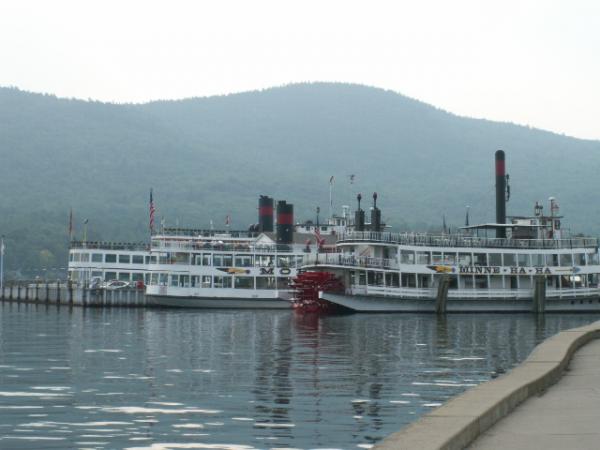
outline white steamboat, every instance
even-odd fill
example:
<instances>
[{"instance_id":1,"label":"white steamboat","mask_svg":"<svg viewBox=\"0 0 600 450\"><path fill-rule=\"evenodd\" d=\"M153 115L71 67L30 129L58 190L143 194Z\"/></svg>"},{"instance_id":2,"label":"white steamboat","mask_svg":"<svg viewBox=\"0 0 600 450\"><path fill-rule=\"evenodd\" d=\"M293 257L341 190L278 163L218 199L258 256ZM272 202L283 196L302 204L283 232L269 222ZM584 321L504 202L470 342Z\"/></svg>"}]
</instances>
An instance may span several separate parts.
<instances>
[{"instance_id":1,"label":"white steamboat","mask_svg":"<svg viewBox=\"0 0 600 450\"><path fill-rule=\"evenodd\" d=\"M380 212L375 203L370 227L364 227L364 212L359 208L356 214L355 229L339 236L335 253L307 256L303 270L310 272L326 272L337 277L343 287L336 292L317 291L318 299L296 297L296 306L310 310L317 304L323 306L338 305L355 311L374 312L391 311L406 312L543 312L600 311L600 304L598 239L569 235L562 229L557 200L550 198L550 215L544 215L542 206L537 202L532 217L505 217L507 184L504 169L504 152L498 151L496 155L496 187L497 221L493 223L463 227L460 233L451 234L387 233L379 225ZM303 274L297 284L302 287ZM491 231L496 237L486 237Z\"/></svg>"}]
</instances>

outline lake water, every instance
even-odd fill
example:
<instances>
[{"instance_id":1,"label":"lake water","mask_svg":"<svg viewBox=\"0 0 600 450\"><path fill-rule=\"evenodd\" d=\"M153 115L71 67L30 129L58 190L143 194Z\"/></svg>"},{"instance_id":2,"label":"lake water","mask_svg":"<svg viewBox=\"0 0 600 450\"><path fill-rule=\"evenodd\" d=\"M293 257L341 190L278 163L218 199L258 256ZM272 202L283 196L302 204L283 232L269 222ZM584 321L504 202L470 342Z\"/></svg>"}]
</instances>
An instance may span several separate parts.
<instances>
[{"instance_id":1,"label":"lake water","mask_svg":"<svg viewBox=\"0 0 600 450\"><path fill-rule=\"evenodd\" d=\"M360 314L322 317L300 316L288 311L225 311L61 308L38 305L0 304L0 449L167 449L210 448L214 449L323 448L349 449L366 448L462 391L508 369L525 359L536 344L551 334L600 319L600 315L582 314L534 316L501 314L449 315L445 318L419 314Z\"/></svg>"}]
</instances>

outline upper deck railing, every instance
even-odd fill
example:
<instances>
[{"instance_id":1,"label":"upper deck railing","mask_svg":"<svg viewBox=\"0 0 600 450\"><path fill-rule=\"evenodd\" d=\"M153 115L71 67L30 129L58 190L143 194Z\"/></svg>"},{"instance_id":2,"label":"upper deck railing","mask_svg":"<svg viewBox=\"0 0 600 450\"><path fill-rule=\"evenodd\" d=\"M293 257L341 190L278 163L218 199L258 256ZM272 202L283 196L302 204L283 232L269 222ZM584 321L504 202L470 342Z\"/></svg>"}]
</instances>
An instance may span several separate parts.
<instances>
[{"instance_id":1,"label":"upper deck railing","mask_svg":"<svg viewBox=\"0 0 600 450\"><path fill-rule=\"evenodd\" d=\"M147 243L141 243L143 242L135 243L112 242L98 241L70 241L70 249L83 249L106 250L140 251L148 252L150 249L150 245Z\"/></svg>"},{"instance_id":2,"label":"upper deck railing","mask_svg":"<svg viewBox=\"0 0 600 450\"><path fill-rule=\"evenodd\" d=\"M256 238L261 234L255 231L241 230L231 230L199 229L188 228L170 227L166 227L153 233L153 238L163 236L171 236L175 237L179 236L184 237L213 237L217 238L226 236L229 238Z\"/></svg>"},{"instance_id":3,"label":"upper deck railing","mask_svg":"<svg viewBox=\"0 0 600 450\"><path fill-rule=\"evenodd\" d=\"M293 245L277 244L270 245L260 244L233 243L214 241L185 241L181 242L154 238L152 241L152 251L172 251L170 252L187 251L198 252L205 251L210 252L215 251L224 252L247 253L258 253L262 254L269 253L300 253L298 249Z\"/></svg>"},{"instance_id":4,"label":"upper deck railing","mask_svg":"<svg viewBox=\"0 0 600 450\"><path fill-rule=\"evenodd\" d=\"M567 239L525 239L491 238L474 237L462 235L437 235L409 233L370 232L348 231L339 236L338 243L367 242L385 243L403 245L438 247L492 248L523 249L563 249L586 248L598 248L598 238L579 237Z\"/></svg>"}]
</instances>

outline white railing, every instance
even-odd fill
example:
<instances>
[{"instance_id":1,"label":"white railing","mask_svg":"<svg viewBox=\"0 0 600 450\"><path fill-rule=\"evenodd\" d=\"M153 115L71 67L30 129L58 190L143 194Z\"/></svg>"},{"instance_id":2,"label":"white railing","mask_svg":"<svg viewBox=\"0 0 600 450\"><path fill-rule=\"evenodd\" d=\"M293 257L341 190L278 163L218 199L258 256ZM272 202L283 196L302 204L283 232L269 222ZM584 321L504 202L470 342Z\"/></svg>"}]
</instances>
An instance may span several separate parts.
<instances>
[{"instance_id":1,"label":"white railing","mask_svg":"<svg viewBox=\"0 0 600 450\"><path fill-rule=\"evenodd\" d=\"M533 297L533 289L461 289L459 290L448 290L448 299L472 299L491 298L518 299L525 299Z\"/></svg>"},{"instance_id":2,"label":"white railing","mask_svg":"<svg viewBox=\"0 0 600 450\"><path fill-rule=\"evenodd\" d=\"M598 247L598 239L592 238L552 239L519 239L497 238L484 238L459 235L433 235L422 233L404 233L348 231L340 235L337 243L357 241L382 242L393 244L438 247L463 247L470 248L481 247L527 249L557 249L590 248Z\"/></svg>"},{"instance_id":3,"label":"white railing","mask_svg":"<svg viewBox=\"0 0 600 450\"><path fill-rule=\"evenodd\" d=\"M546 297L549 298L578 297L582 297L595 296L600 295L600 288L573 288L569 289L546 289Z\"/></svg>"},{"instance_id":4,"label":"white railing","mask_svg":"<svg viewBox=\"0 0 600 450\"><path fill-rule=\"evenodd\" d=\"M372 295L389 297L410 298L434 298L438 289L434 288L400 288L381 286L355 286L350 289L350 293L354 295Z\"/></svg>"},{"instance_id":5,"label":"white railing","mask_svg":"<svg viewBox=\"0 0 600 450\"><path fill-rule=\"evenodd\" d=\"M242 253L269 253L273 254L278 253L293 253L292 247L288 245L252 245L225 243L184 242L172 241L152 240L152 251L177 251L181 250L198 252L205 251L218 251Z\"/></svg>"}]
</instances>

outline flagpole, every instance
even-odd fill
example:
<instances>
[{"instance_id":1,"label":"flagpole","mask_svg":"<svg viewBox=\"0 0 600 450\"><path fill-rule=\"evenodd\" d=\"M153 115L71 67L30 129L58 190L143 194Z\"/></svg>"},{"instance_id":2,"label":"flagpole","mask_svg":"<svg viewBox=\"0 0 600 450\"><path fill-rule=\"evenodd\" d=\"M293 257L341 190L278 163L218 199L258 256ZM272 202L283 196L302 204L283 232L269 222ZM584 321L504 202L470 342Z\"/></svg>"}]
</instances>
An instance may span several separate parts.
<instances>
[{"instance_id":1,"label":"flagpole","mask_svg":"<svg viewBox=\"0 0 600 450\"><path fill-rule=\"evenodd\" d=\"M334 176L331 176L330 179L329 193L330 207L330 218L334 217L333 216L333 202L332 195L334 180Z\"/></svg>"},{"instance_id":2,"label":"flagpole","mask_svg":"<svg viewBox=\"0 0 600 450\"><path fill-rule=\"evenodd\" d=\"M4 246L4 236L1 236L0 241L0 296L3 296L3 263L5 247Z\"/></svg>"}]
</instances>

